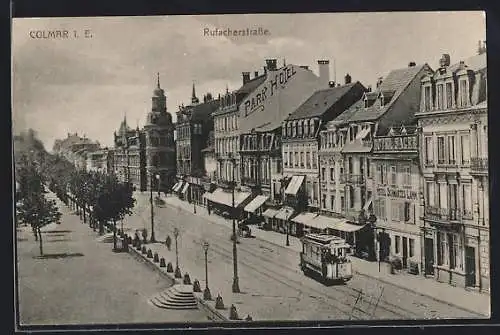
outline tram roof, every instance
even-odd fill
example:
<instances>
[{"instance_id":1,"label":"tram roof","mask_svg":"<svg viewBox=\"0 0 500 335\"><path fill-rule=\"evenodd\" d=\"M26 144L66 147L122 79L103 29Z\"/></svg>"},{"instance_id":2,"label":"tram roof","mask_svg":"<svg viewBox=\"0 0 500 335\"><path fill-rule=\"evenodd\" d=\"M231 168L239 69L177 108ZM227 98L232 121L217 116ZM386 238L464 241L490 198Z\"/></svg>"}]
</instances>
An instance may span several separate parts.
<instances>
[{"instance_id":1,"label":"tram roof","mask_svg":"<svg viewBox=\"0 0 500 335\"><path fill-rule=\"evenodd\" d=\"M330 244L339 245L339 247L345 246L347 244L345 240L337 236L325 234L310 233L310 234L303 235L305 239L314 241L323 244Z\"/></svg>"}]
</instances>

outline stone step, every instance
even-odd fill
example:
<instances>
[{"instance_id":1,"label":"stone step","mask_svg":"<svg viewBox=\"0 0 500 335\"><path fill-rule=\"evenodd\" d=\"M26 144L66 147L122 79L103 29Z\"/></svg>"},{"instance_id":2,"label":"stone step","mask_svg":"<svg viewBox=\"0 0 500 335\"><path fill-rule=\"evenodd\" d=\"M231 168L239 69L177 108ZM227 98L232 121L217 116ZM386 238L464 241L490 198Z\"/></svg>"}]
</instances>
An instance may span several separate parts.
<instances>
[{"instance_id":1,"label":"stone step","mask_svg":"<svg viewBox=\"0 0 500 335\"><path fill-rule=\"evenodd\" d=\"M157 297L166 301L188 302L191 302L196 300L194 296L187 297L177 296L171 292L166 292L161 292Z\"/></svg>"},{"instance_id":2,"label":"stone step","mask_svg":"<svg viewBox=\"0 0 500 335\"><path fill-rule=\"evenodd\" d=\"M153 297L155 298L150 299L151 303L155 306L161 308L167 309L184 310L198 309L198 305L196 301L192 303L181 303L183 304L168 302L159 301L157 297Z\"/></svg>"}]
</instances>

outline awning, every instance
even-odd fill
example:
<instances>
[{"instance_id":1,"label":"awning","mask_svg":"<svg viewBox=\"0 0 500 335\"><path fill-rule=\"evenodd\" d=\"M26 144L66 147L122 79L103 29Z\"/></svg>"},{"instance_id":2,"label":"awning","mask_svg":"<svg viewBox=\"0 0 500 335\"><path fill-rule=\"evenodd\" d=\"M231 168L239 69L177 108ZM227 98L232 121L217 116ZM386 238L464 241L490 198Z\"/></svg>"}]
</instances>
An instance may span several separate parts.
<instances>
[{"instance_id":1,"label":"awning","mask_svg":"<svg viewBox=\"0 0 500 335\"><path fill-rule=\"evenodd\" d=\"M269 197L267 196L262 195L258 195L258 196L245 206L244 210L248 212L253 213L266 202Z\"/></svg>"},{"instance_id":2,"label":"awning","mask_svg":"<svg viewBox=\"0 0 500 335\"><path fill-rule=\"evenodd\" d=\"M366 212L369 208L369 207L372 203L372 197L370 197L363 207L363 208Z\"/></svg>"},{"instance_id":3,"label":"awning","mask_svg":"<svg viewBox=\"0 0 500 335\"><path fill-rule=\"evenodd\" d=\"M278 210L270 208L268 208L262 215L269 218L274 218L275 216L278 212Z\"/></svg>"},{"instance_id":4,"label":"awning","mask_svg":"<svg viewBox=\"0 0 500 335\"><path fill-rule=\"evenodd\" d=\"M305 212L307 213L301 213L299 214L294 218L291 220L294 222L306 225L318 215L314 213Z\"/></svg>"},{"instance_id":5,"label":"awning","mask_svg":"<svg viewBox=\"0 0 500 335\"><path fill-rule=\"evenodd\" d=\"M363 228L364 226L348 223L346 219L341 219L330 217L320 215L311 222L315 224L319 227L325 227L321 229L329 228L335 230L346 232L354 232L359 230Z\"/></svg>"},{"instance_id":6,"label":"awning","mask_svg":"<svg viewBox=\"0 0 500 335\"><path fill-rule=\"evenodd\" d=\"M183 184L183 181L179 181L177 185L173 190L174 192L178 192L181 188Z\"/></svg>"},{"instance_id":7,"label":"awning","mask_svg":"<svg viewBox=\"0 0 500 335\"><path fill-rule=\"evenodd\" d=\"M211 201L231 207L233 206L232 201L232 192L227 192L220 188L216 188L218 189L214 190L207 199ZM237 207L251 196L251 193L247 192L240 192L234 191L234 206Z\"/></svg>"},{"instance_id":8,"label":"awning","mask_svg":"<svg viewBox=\"0 0 500 335\"><path fill-rule=\"evenodd\" d=\"M275 217L276 218L282 220L288 220L294 213L294 212L293 208L289 207L281 207Z\"/></svg>"},{"instance_id":9,"label":"awning","mask_svg":"<svg viewBox=\"0 0 500 335\"><path fill-rule=\"evenodd\" d=\"M172 188L172 190L174 190L175 192L177 185L178 187L179 182L176 182Z\"/></svg>"},{"instance_id":10,"label":"awning","mask_svg":"<svg viewBox=\"0 0 500 335\"><path fill-rule=\"evenodd\" d=\"M285 194L293 195L297 195L296 194L302 184L303 180L304 180L304 176L293 176L285 191Z\"/></svg>"},{"instance_id":11,"label":"awning","mask_svg":"<svg viewBox=\"0 0 500 335\"><path fill-rule=\"evenodd\" d=\"M185 183L181 193L183 194L186 193L189 187L189 183Z\"/></svg>"}]
</instances>

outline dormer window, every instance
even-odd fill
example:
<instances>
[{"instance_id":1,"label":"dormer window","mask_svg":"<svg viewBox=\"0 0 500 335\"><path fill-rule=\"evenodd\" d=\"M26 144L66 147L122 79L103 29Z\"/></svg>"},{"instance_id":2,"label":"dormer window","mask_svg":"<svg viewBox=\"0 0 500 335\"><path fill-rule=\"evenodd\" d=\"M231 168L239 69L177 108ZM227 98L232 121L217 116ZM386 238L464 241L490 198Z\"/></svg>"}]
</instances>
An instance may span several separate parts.
<instances>
[{"instance_id":1,"label":"dormer window","mask_svg":"<svg viewBox=\"0 0 500 335\"><path fill-rule=\"evenodd\" d=\"M467 79L460 79L459 82L459 87L460 105L461 107L465 107L468 106L468 84Z\"/></svg>"},{"instance_id":2,"label":"dormer window","mask_svg":"<svg viewBox=\"0 0 500 335\"><path fill-rule=\"evenodd\" d=\"M309 120L305 120L304 123L304 136L309 136Z\"/></svg>"},{"instance_id":3,"label":"dormer window","mask_svg":"<svg viewBox=\"0 0 500 335\"><path fill-rule=\"evenodd\" d=\"M424 88L424 110L427 111L431 111L432 105L432 96L431 85L426 85Z\"/></svg>"},{"instance_id":4,"label":"dormer window","mask_svg":"<svg viewBox=\"0 0 500 335\"><path fill-rule=\"evenodd\" d=\"M379 103L381 108L384 107L384 97L382 93L380 93L379 98Z\"/></svg>"},{"instance_id":5,"label":"dormer window","mask_svg":"<svg viewBox=\"0 0 500 335\"><path fill-rule=\"evenodd\" d=\"M295 121L293 121L292 130L292 137L296 137L297 131L297 122Z\"/></svg>"},{"instance_id":6,"label":"dormer window","mask_svg":"<svg viewBox=\"0 0 500 335\"><path fill-rule=\"evenodd\" d=\"M440 110L445 109L444 90L444 86L443 84L439 84L437 85L436 86L437 95L436 98L436 106L438 110Z\"/></svg>"},{"instance_id":7,"label":"dormer window","mask_svg":"<svg viewBox=\"0 0 500 335\"><path fill-rule=\"evenodd\" d=\"M454 97L453 96L453 83L451 82L447 82L446 85L446 108L452 108L453 106Z\"/></svg>"},{"instance_id":8,"label":"dormer window","mask_svg":"<svg viewBox=\"0 0 500 335\"><path fill-rule=\"evenodd\" d=\"M314 120L310 120L309 123L310 123L310 127L308 128L310 128L309 135L312 136L314 135L315 131L315 124Z\"/></svg>"},{"instance_id":9,"label":"dormer window","mask_svg":"<svg viewBox=\"0 0 500 335\"><path fill-rule=\"evenodd\" d=\"M303 134L303 120L300 120L298 126L298 136L302 136Z\"/></svg>"},{"instance_id":10,"label":"dormer window","mask_svg":"<svg viewBox=\"0 0 500 335\"><path fill-rule=\"evenodd\" d=\"M288 131L287 134L290 138L292 135L292 126L291 122L288 122L287 127Z\"/></svg>"}]
</instances>

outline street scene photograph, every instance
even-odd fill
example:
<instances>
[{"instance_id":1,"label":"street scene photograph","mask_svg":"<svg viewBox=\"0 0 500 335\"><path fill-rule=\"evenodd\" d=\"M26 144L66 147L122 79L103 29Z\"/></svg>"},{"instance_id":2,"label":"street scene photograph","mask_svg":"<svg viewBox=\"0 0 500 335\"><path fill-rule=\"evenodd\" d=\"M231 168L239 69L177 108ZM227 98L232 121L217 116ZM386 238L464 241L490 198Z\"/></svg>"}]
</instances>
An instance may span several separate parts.
<instances>
[{"instance_id":1,"label":"street scene photograph","mask_svg":"<svg viewBox=\"0 0 500 335\"><path fill-rule=\"evenodd\" d=\"M343 324L369 324L374 321L482 320L490 318L490 250L486 17L484 12L407 12L104 17L14 18L12 22L12 90L15 298L16 328L149 325L230 325L247 328L258 322L278 326L280 321L337 321Z\"/></svg>"}]
</instances>

